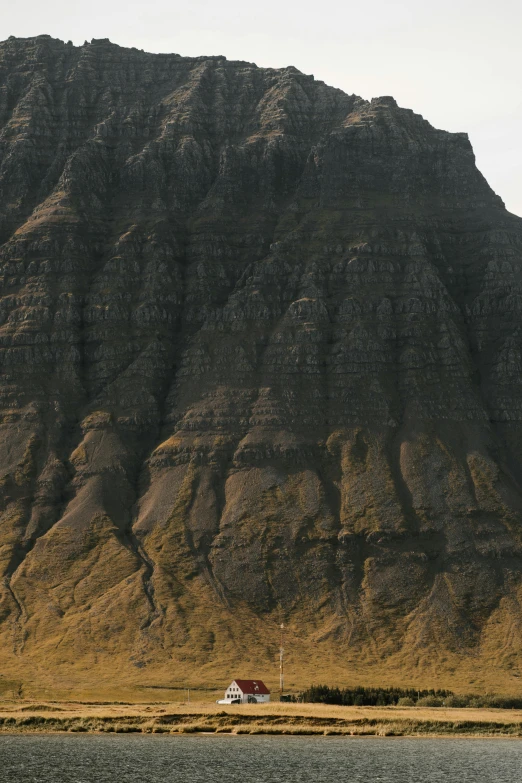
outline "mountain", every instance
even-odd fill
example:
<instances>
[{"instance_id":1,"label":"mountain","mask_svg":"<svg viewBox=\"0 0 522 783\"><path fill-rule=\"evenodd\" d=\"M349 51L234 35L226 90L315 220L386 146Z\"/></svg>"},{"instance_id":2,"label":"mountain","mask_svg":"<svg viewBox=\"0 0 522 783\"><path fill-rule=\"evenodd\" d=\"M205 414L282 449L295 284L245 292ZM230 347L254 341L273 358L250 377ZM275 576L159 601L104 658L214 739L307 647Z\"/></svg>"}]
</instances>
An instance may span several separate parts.
<instances>
[{"instance_id":1,"label":"mountain","mask_svg":"<svg viewBox=\"0 0 522 783\"><path fill-rule=\"evenodd\" d=\"M328 86L293 68L265 69L224 58L150 54L96 39L80 47L42 36L0 43L0 638L3 676L52 687L128 685L227 684L232 676L257 676L275 684L279 622L287 624L288 682L440 684L446 687L515 690L522 665L522 219L508 213L477 169L467 134L443 132L387 96L367 101Z\"/></svg>"}]
</instances>

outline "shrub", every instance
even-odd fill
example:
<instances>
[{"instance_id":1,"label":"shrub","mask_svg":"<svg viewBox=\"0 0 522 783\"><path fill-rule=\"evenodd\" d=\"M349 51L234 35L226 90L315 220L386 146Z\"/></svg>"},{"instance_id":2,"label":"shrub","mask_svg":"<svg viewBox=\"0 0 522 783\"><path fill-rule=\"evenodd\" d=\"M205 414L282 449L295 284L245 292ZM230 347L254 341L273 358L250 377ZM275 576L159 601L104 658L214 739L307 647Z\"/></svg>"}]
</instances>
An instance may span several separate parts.
<instances>
[{"instance_id":1,"label":"shrub","mask_svg":"<svg viewBox=\"0 0 522 783\"><path fill-rule=\"evenodd\" d=\"M412 707L416 704L415 703L412 698L408 697L400 697L397 702L397 706L408 707Z\"/></svg>"},{"instance_id":2,"label":"shrub","mask_svg":"<svg viewBox=\"0 0 522 783\"><path fill-rule=\"evenodd\" d=\"M441 705L443 699L453 694L449 691L441 690L429 690L419 691L414 689L357 687L341 689L337 687L332 688L325 685L313 685L301 695L300 700L305 702L353 706L396 706L401 698L408 698L414 702L421 698L432 697L438 699Z\"/></svg>"},{"instance_id":3,"label":"shrub","mask_svg":"<svg viewBox=\"0 0 522 783\"><path fill-rule=\"evenodd\" d=\"M484 700L485 705L493 708L510 709L522 709L522 698L518 697L494 696L486 696Z\"/></svg>"},{"instance_id":4,"label":"shrub","mask_svg":"<svg viewBox=\"0 0 522 783\"><path fill-rule=\"evenodd\" d=\"M452 694L444 699L443 704L444 707L457 708L467 707L469 703L469 697L464 696L460 696Z\"/></svg>"},{"instance_id":5,"label":"shrub","mask_svg":"<svg viewBox=\"0 0 522 783\"><path fill-rule=\"evenodd\" d=\"M425 696L427 697L420 698L417 702L417 706L428 707L442 707L443 701L441 698L433 696Z\"/></svg>"}]
</instances>

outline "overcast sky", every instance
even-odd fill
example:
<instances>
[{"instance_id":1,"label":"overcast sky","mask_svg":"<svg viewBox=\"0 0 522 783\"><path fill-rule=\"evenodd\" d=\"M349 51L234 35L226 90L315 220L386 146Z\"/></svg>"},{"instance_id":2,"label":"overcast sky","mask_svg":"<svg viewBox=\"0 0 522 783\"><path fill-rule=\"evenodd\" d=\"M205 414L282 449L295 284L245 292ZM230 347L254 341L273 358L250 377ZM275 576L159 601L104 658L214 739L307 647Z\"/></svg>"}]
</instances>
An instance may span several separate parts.
<instances>
[{"instance_id":1,"label":"overcast sky","mask_svg":"<svg viewBox=\"0 0 522 783\"><path fill-rule=\"evenodd\" d=\"M381 95L393 95L400 105L413 109L441 129L469 132L480 169L511 211L522 216L522 6L521 0L402 0L384 0L345 2L330 0L268 0L252 3L235 0L187 0L183 2L119 0L28 0L22 1L4 0L0 23L0 40L12 35L26 37L44 33L79 44L92 38L107 38L123 46L133 46L155 52L174 52L184 55L218 54L271 67L293 66L349 93L355 93L367 99Z\"/></svg>"}]
</instances>

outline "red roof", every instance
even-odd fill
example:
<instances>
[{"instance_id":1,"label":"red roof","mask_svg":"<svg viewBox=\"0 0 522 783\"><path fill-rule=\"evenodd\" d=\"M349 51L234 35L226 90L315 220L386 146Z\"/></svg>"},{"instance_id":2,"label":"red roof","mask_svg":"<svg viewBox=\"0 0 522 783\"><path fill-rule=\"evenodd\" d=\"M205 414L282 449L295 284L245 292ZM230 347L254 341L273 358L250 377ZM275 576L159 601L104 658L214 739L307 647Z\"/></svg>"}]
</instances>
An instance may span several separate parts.
<instances>
[{"instance_id":1,"label":"red roof","mask_svg":"<svg viewBox=\"0 0 522 783\"><path fill-rule=\"evenodd\" d=\"M256 680L236 679L234 681L242 692L245 694L257 695L255 694L264 695L269 695L270 692L261 680Z\"/></svg>"}]
</instances>

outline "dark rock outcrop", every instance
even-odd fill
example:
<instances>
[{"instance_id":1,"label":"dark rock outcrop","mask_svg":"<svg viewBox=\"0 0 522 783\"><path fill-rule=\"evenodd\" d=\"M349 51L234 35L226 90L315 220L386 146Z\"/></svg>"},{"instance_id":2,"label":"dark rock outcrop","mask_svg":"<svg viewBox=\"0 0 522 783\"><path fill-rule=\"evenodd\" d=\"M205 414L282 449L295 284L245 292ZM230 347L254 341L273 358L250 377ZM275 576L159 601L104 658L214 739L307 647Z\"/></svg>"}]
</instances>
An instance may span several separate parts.
<instances>
[{"instance_id":1,"label":"dark rock outcrop","mask_svg":"<svg viewBox=\"0 0 522 783\"><path fill-rule=\"evenodd\" d=\"M509 214L477 169L467 135L445 133L388 97L365 102L292 69L272 70L223 59L154 55L96 40L79 48L42 36L0 43L0 630L6 671L48 660L54 667L103 664L103 671L192 673L205 679L239 659L267 667L278 639L270 631L283 616L291 629L295 679L312 677L316 652L337 678L397 667L398 678L415 677L414 667L449 678L494 667L503 688L520 663L522 532L522 219Z\"/></svg>"}]
</instances>

